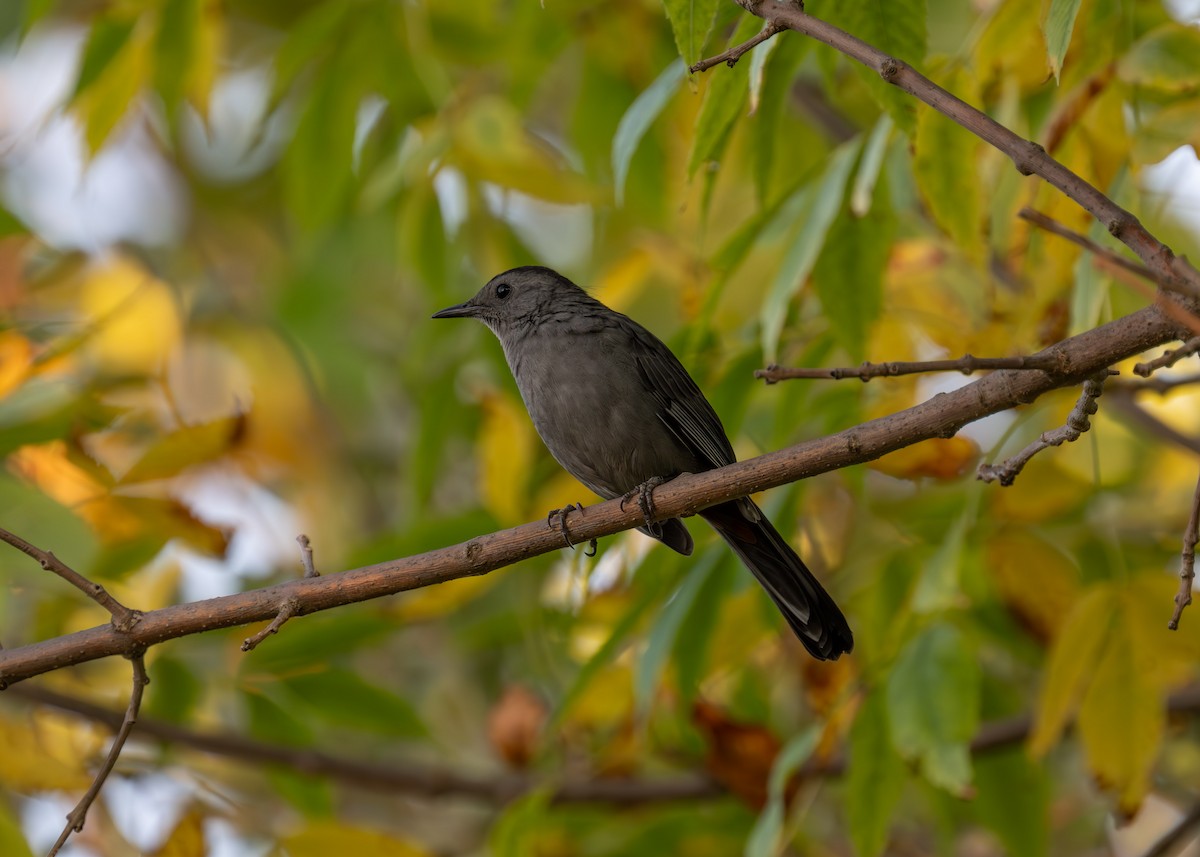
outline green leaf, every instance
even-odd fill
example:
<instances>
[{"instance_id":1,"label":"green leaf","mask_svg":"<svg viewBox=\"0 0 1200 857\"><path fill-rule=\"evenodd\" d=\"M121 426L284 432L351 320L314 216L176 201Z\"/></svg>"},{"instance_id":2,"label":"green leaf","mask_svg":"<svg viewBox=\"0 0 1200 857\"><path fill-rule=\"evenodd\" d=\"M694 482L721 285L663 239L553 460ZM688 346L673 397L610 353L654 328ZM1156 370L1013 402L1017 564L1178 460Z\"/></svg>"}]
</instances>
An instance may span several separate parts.
<instances>
[{"instance_id":1,"label":"green leaf","mask_svg":"<svg viewBox=\"0 0 1200 857\"><path fill-rule=\"evenodd\" d=\"M352 188L353 146L359 100L352 60L330 64L315 80L284 160L284 182L288 208L303 228L315 229L333 220L344 207Z\"/></svg>"},{"instance_id":2,"label":"green leaf","mask_svg":"<svg viewBox=\"0 0 1200 857\"><path fill-rule=\"evenodd\" d=\"M686 617L682 628L677 636L673 656L680 699L689 702L693 700L699 687L710 654L712 631L719 619L721 609L729 592L735 574L740 573L740 569L734 569L732 560L725 563L718 563L713 572L709 574Z\"/></svg>"},{"instance_id":3,"label":"green leaf","mask_svg":"<svg viewBox=\"0 0 1200 857\"><path fill-rule=\"evenodd\" d=\"M793 775L808 759L817 746L822 731L820 727L814 726L792 738L780 751L773 765L768 785L768 800L747 841L745 852L746 857L774 857L781 852L780 839L783 833L786 809L785 796L786 786Z\"/></svg>"},{"instance_id":4,"label":"green leaf","mask_svg":"<svg viewBox=\"0 0 1200 857\"><path fill-rule=\"evenodd\" d=\"M776 38L772 38L750 51L749 93L749 111L751 115L755 114L759 108L762 90L765 78L765 69L768 60L782 40ZM770 26L764 22L760 32Z\"/></svg>"},{"instance_id":5,"label":"green leaf","mask_svg":"<svg viewBox=\"0 0 1200 857\"><path fill-rule=\"evenodd\" d=\"M651 631L646 648L636 667L634 683L635 709L640 716L647 712L682 623L694 604L698 595L722 557L722 552L710 549L700 562L688 570L682 583L660 611Z\"/></svg>"},{"instance_id":6,"label":"green leaf","mask_svg":"<svg viewBox=\"0 0 1200 857\"><path fill-rule=\"evenodd\" d=\"M1042 29L1046 43L1048 59L1057 82L1060 78L1063 61L1068 48L1081 0L1051 0L1049 9L1042 24Z\"/></svg>"},{"instance_id":7,"label":"green leaf","mask_svg":"<svg viewBox=\"0 0 1200 857\"><path fill-rule=\"evenodd\" d=\"M57 0L25 0L19 37L24 38L32 28L54 10Z\"/></svg>"},{"instance_id":8,"label":"green leaf","mask_svg":"<svg viewBox=\"0 0 1200 857\"><path fill-rule=\"evenodd\" d=\"M546 832L548 816L551 810L552 787L547 786L532 791L506 806L492 825L488 838L488 852L494 857L525 857L542 851L537 846L537 839Z\"/></svg>"},{"instance_id":9,"label":"green leaf","mask_svg":"<svg viewBox=\"0 0 1200 857\"><path fill-rule=\"evenodd\" d=\"M814 14L826 19L891 56L920 68L927 52L926 0L857 0L850 2L827 0L814 9ZM899 128L911 137L914 133L917 113L916 102L911 96L883 80L875 70L853 61L850 65L863 82L871 96L893 119Z\"/></svg>"},{"instance_id":10,"label":"green leaf","mask_svg":"<svg viewBox=\"0 0 1200 857\"><path fill-rule=\"evenodd\" d=\"M968 744L978 726L981 678L980 666L967 642L955 627L944 622L930 626L906 645L899 656L888 679L887 702L893 744L901 754L918 762L924 776L933 784L958 795L965 794L972 778Z\"/></svg>"},{"instance_id":11,"label":"green leaf","mask_svg":"<svg viewBox=\"0 0 1200 857\"><path fill-rule=\"evenodd\" d=\"M964 545L966 532L976 522L979 492L973 492L971 499L965 503L962 513L956 518L944 535L938 548L923 565L913 596L913 610L917 613L930 613L950 608L960 593L960 572L963 562Z\"/></svg>"},{"instance_id":12,"label":"green leaf","mask_svg":"<svg viewBox=\"0 0 1200 857\"><path fill-rule=\"evenodd\" d=\"M137 18L121 19L110 17L101 17L96 20L88 34L74 88L71 97L72 101L93 85L110 66L128 42L137 24Z\"/></svg>"},{"instance_id":13,"label":"green leaf","mask_svg":"<svg viewBox=\"0 0 1200 857\"><path fill-rule=\"evenodd\" d=\"M180 660L170 655L161 655L154 659L152 667L153 684L146 694L145 714L180 724L187 724L195 709L202 696L204 686L200 678Z\"/></svg>"},{"instance_id":14,"label":"green leaf","mask_svg":"<svg viewBox=\"0 0 1200 857\"><path fill-rule=\"evenodd\" d=\"M168 115L172 115L184 97L191 67L196 58L197 50L196 40L202 31L202 0L166 0L161 9L157 36L155 42L155 83Z\"/></svg>"},{"instance_id":15,"label":"green leaf","mask_svg":"<svg viewBox=\"0 0 1200 857\"><path fill-rule=\"evenodd\" d=\"M146 451L118 481L123 485L175 476L190 466L210 462L228 452L235 446L245 430L245 415L237 415L179 429L164 437L149 447Z\"/></svg>"},{"instance_id":16,"label":"green leaf","mask_svg":"<svg viewBox=\"0 0 1200 857\"><path fill-rule=\"evenodd\" d=\"M774 361L788 303L807 279L813 268L829 230L840 208L849 174L862 142L856 138L837 148L830 157L824 176L819 180L804 187L781 209L781 216L799 210L801 218L793 230L793 242L777 273L760 312L762 348L768 362Z\"/></svg>"},{"instance_id":17,"label":"green leaf","mask_svg":"<svg viewBox=\"0 0 1200 857\"><path fill-rule=\"evenodd\" d=\"M345 655L371 643L396 630L393 622L381 616L362 611L356 611L351 621L331 615L313 615L290 621L287 626L288 633L272 637L269 645L260 646L240 660L241 669L246 676L269 674L281 675L310 668L312 664L327 660L331 651Z\"/></svg>"},{"instance_id":18,"label":"green leaf","mask_svg":"<svg viewBox=\"0 0 1200 857\"><path fill-rule=\"evenodd\" d=\"M1200 53L1200 29L1182 24L1170 23L1157 28L1137 42L1120 62L1119 75L1125 82L1166 92L1183 92L1200 87L1200 64L1196 61Z\"/></svg>"},{"instance_id":19,"label":"green leaf","mask_svg":"<svg viewBox=\"0 0 1200 857\"><path fill-rule=\"evenodd\" d=\"M889 114L883 114L875 124L864 148L863 156L853 182L849 202L850 211L856 216L864 216L871 208L875 189L887 149L894 123Z\"/></svg>"},{"instance_id":20,"label":"green leaf","mask_svg":"<svg viewBox=\"0 0 1200 857\"><path fill-rule=\"evenodd\" d=\"M679 52L686 66L690 67L701 58L701 53L707 41L720 0L664 0L664 6L673 31Z\"/></svg>"},{"instance_id":21,"label":"green leaf","mask_svg":"<svg viewBox=\"0 0 1200 857\"><path fill-rule=\"evenodd\" d=\"M1092 676L1104 642L1110 635L1116 613L1116 596L1111 585L1102 584L1090 588L1075 605L1055 641L1042 677L1042 685L1036 709L1034 728L1030 737L1030 752L1035 756L1043 755L1056 742L1072 716L1085 685Z\"/></svg>"},{"instance_id":22,"label":"green leaf","mask_svg":"<svg viewBox=\"0 0 1200 857\"><path fill-rule=\"evenodd\" d=\"M923 105L918 114L914 144L913 174L934 220L970 257L982 257L984 246L982 231L983 208L977 159L980 141L972 134L932 108ZM951 74L941 82L944 87L968 101L972 100L966 75L959 71Z\"/></svg>"},{"instance_id":23,"label":"green leaf","mask_svg":"<svg viewBox=\"0 0 1200 857\"><path fill-rule=\"evenodd\" d=\"M781 120L790 104L794 79L796 70L806 54L811 41L807 39L790 39L777 37L754 51L750 75L750 110L748 154L752 161L756 189L760 206L777 204L783 197L780 178L775 171L775 155L780 136ZM761 75L763 79L756 98L755 89L760 57L763 58ZM767 51L766 45L778 46Z\"/></svg>"},{"instance_id":24,"label":"green leaf","mask_svg":"<svg viewBox=\"0 0 1200 857\"><path fill-rule=\"evenodd\" d=\"M674 95L684 77L686 68L681 60L676 60L667 66L651 85L636 98L622 117L613 138L612 151L612 162L615 200L618 208L624 204L624 188L632 158L643 136Z\"/></svg>"},{"instance_id":25,"label":"green leaf","mask_svg":"<svg viewBox=\"0 0 1200 857\"><path fill-rule=\"evenodd\" d=\"M61 377L39 377L35 376L7 395L0 398L0 455L5 455L26 444L46 442L66 435L80 408L79 391L73 383Z\"/></svg>"},{"instance_id":26,"label":"green leaf","mask_svg":"<svg viewBox=\"0 0 1200 857\"><path fill-rule=\"evenodd\" d=\"M713 69L697 119L688 161L687 175L689 180L693 178L700 165L718 158L732 125L745 104L748 96L749 65L740 63L731 69L725 68ZM750 16L744 16L728 43L732 45L746 41L760 29L760 19Z\"/></svg>"},{"instance_id":27,"label":"green leaf","mask_svg":"<svg viewBox=\"0 0 1200 857\"><path fill-rule=\"evenodd\" d=\"M341 668L334 668L315 673L307 673L285 679L285 685L309 706L314 714L336 726L352 728L400 738L412 738L425 737L428 733L426 726L411 705L400 697L366 681L357 673Z\"/></svg>"},{"instance_id":28,"label":"green leaf","mask_svg":"<svg viewBox=\"0 0 1200 857\"><path fill-rule=\"evenodd\" d=\"M0 803L0 852L11 857L34 857L19 822L10 812L6 801Z\"/></svg>"},{"instance_id":29,"label":"green leaf","mask_svg":"<svg viewBox=\"0 0 1200 857\"><path fill-rule=\"evenodd\" d=\"M889 205L882 203L874 206L864 216L855 216L845 204L830 228L823 248L813 269L813 282L823 310L838 343L856 360L864 359L871 326L882 312L884 275L896 226L895 214Z\"/></svg>"},{"instance_id":30,"label":"green leaf","mask_svg":"<svg viewBox=\"0 0 1200 857\"><path fill-rule=\"evenodd\" d=\"M581 668L559 702L545 730L547 734L552 734L594 678L617 654L628 642L647 610L659 602L665 582L663 574L651 577L652 583L645 588L639 599L628 608L612 629L608 638Z\"/></svg>"},{"instance_id":31,"label":"green leaf","mask_svg":"<svg viewBox=\"0 0 1200 857\"><path fill-rule=\"evenodd\" d=\"M977 793L972 805L979 819L994 831L1013 857L1042 857L1048 853L1049 829L1049 802L1051 794L1047 775L1043 767L1032 762L1023 748L1017 747L980 756L976 761L975 782Z\"/></svg>"},{"instance_id":32,"label":"green leaf","mask_svg":"<svg viewBox=\"0 0 1200 857\"><path fill-rule=\"evenodd\" d=\"M353 5L342 0L326 0L326 2L315 5L294 25L288 30L286 39L275 55L271 103L275 104L291 86L296 78L305 67L324 58L340 41L340 25Z\"/></svg>"},{"instance_id":33,"label":"green leaf","mask_svg":"<svg viewBox=\"0 0 1200 857\"><path fill-rule=\"evenodd\" d=\"M886 699L884 692L871 692L867 696L853 723L849 739L850 764L847 769L846 813L851 839L859 857L875 857L882 853L887 843L892 816L902 794L906 776L904 761L896 754L891 742Z\"/></svg>"}]
</instances>

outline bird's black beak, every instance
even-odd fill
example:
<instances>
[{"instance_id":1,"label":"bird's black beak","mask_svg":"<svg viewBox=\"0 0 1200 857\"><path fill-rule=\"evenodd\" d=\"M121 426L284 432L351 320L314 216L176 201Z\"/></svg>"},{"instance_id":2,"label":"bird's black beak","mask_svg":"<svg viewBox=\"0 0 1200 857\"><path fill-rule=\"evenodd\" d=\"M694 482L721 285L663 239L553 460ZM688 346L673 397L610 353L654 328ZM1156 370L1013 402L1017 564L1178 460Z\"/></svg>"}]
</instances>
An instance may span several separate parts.
<instances>
[{"instance_id":1,"label":"bird's black beak","mask_svg":"<svg viewBox=\"0 0 1200 857\"><path fill-rule=\"evenodd\" d=\"M476 314L476 308L468 302L466 302L449 307L433 314L432 318L436 319L445 318L471 317Z\"/></svg>"}]
</instances>

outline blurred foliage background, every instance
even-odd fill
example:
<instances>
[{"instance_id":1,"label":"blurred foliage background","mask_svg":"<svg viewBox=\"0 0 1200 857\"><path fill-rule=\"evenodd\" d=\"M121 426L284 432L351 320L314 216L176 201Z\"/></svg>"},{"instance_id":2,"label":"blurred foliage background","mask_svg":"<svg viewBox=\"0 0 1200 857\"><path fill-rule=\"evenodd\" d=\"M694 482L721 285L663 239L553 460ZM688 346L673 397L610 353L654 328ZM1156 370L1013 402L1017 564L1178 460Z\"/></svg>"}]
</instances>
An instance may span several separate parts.
<instances>
[{"instance_id":1,"label":"blurred foliage background","mask_svg":"<svg viewBox=\"0 0 1200 857\"><path fill-rule=\"evenodd\" d=\"M1106 244L1109 236L1065 198L952 124L825 47L785 33L729 68L689 78L683 65L754 35L762 22L719 0L513 2L384 0L11 0L0 7L0 455L0 522L145 610L297 576L296 534L309 533L324 573L456 543L591 497L553 463L534 434L496 344L482 326L429 321L430 312L465 299L493 274L518 264L551 264L662 336L694 372L745 458L899 409L966 381L960 376L762 385L750 373L771 360L796 366L1029 352L1146 304L1153 295L1015 216L1027 204ZM1165 630L1198 458L1160 429L1200 435L1197 388L1183 384L1169 392L1105 396L1091 434L1036 458L1011 489L976 483L974 464L1004 457L1063 420L1078 393L1069 390L871 464L773 491L762 501L845 608L857 635L855 654L830 665L810 662L735 558L697 525L698 553L685 560L631 532L606 541L595 560L565 551L489 575L292 621L252 654L239 651L246 628L182 639L151 649L145 718L393 766L498 779L518 769L544 785L502 804L428 787L398 793L135 739L69 853L211 855L1021 854L1136 854L1200 796L1196 721L1164 713L1167 696L1197 681L1200 619L1188 612L1178 633ZM1196 145L1200 142L1200 40L1195 7L1148 0L809 1L808 9L905 60L1050 152L1131 210L1178 252L1197 253ZM108 729L0 694L0 851L16 856L45 850L103 754ZM0 561L0 641L10 647L106 622L103 612L19 554ZM556 784L601 779L615 787L679 780L713 784L707 796L620 806L553 801ZM37 678L60 692L124 708L129 666L116 660ZM1025 714L1030 725L986 754L969 743L992 723ZM840 758L850 760L841 775L790 777Z\"/></svg>"}]
</instances>

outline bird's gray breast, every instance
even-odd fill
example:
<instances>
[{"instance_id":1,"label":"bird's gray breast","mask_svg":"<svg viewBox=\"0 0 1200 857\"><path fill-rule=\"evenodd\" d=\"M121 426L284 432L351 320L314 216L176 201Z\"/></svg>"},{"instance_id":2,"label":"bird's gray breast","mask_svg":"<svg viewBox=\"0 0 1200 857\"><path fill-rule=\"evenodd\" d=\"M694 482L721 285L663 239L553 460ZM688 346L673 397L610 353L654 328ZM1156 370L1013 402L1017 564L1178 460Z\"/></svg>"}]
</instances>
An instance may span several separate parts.
<instances>
[{"instance_id":1,"label":"bird's gray breast","mask_svg":"<svg viewBox=\"0 0 1200 857\"><path fill-rule=\"evenodd\" d=\"M594 324L583 326L569 322L546 322L534 329L501 337L505 354L534 426L554 458L569 472L602 497L613 498L656 476L670 478L682 472L704 469L662 421L659 402L647 387L645 377L638 369L629 334L615 325Z\"/></svg>"}]
</instances>

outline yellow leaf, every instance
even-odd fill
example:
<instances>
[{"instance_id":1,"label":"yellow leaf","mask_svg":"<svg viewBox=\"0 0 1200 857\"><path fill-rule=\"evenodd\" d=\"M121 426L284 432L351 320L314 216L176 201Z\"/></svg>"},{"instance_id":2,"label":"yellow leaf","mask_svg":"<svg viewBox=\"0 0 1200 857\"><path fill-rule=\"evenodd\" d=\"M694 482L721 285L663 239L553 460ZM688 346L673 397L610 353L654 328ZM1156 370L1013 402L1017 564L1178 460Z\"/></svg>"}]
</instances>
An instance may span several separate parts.
<instances>
[{"instance_id":1,"label":"yellow leaf","mask_svg":"<svg viewBox=\"0 0 1200 857\"><path fill-rule=\"evenodd\" d=\"M27 483L35 487L64 506L73 508L102 497L106 494L106 487L70 459L66 443L62 441L53 441L48 444L23 446L9 456L8 463L10 471Z\"/></svg>"},{"instance_id":2,"label":"yellow leaf","mask_svg":"<svg viewBox=\"0 0 1200 857\"><path fill-rule=\"evenodd\" d=\"M89 728L74 720L68 720L44 711L30 717L19 717L6 714L0 715L0 782L10 789L22 793L44 790L75 790L87 788L93 778L85 764L92 753L99 748L101 738Z\"/></svg>"},{"instance_id":3,"label":"yellow leaf","mask_svg":"<svg viewBox=\"0 0 1200 857\"><path fill-rule=\"evenodd\" d=\"M468 577L455 581L453 585L424 587L407 593L403 598L384 602L388 605L390 614L405 622L416 622L441 618L453 613L462 606L475 600L498 582L499 578L496 574L478 577Z\"/></svg>"},{"instance_id":4,"label":"yellow leaf","mask_svg":"<svg viewBox=\"0 0 1200 857\"><path fill-rule=\"evenodd\" d=\"M313 821L303 830L283 838L281 844L287 857L325 857L332 854L351 854L357 857L428 857L429 851L410 842L379 832L331 821Z\"/></svg>"},{"instance_id":5,"label":"yellow leaf","mask_svg":"<svg viewBox=\"0 0 1200 857\"><path fill-rule=\"evenodd\" d=\"M479 475L484 505L501 523L512 524L524 521L528 502L527 484L535 447L533 427L521 403L501 394L486 394L482 401L484 417L479 437Z\"/></svg>"},{"instance_id":6,"label":"yellow leaf","mask_svg":"<svg viewBox=\"0 0 1200 857\"><path fill-rule=\"evenodd\" d=\"M203 827L205 816L193 809L185 814L176 825L164 843L153 853L152 857L205 857L207 850Z\"/></svg>"},{"instance_id":7,"label":"yellow leaf","mask_svg":"<svg viewBox=\"0 0 1200 857\"><path fill-rule=\"evenodd\" d=\"M980 451L978 445L968 437L956 436L951 438L933 438L898 450L870 463L871 468L897 478L908 479L930 478L947 481L959 478L971 468L978 459Z\"/></svg>"},{"instance_id":8,"label":"yellow leaf","mask_svg":"<svg viewBox=\"0 0 1200 857\"><path fill-rule=\"evenodd\" d=\"M1097 661L1084 661L1091 675L1091 682L1082 700L1078 720L1079 734L1087 753L1089 767L1100 786L1115 791L1123 814L1133 815L1149 787L1150 775L1163 735L1165 720L1162 689L1154 679L1154 671L1143 669L1143 654L1123 621Z\"/></svg>"},{"instance_id":9,"label":"yellow leaf","mask_svg":"<svg viewBox=\"0 0 1200 857\"><path fill-rule=\"evenodd\" d=\"M1063 620L1078 599L1079 570L1066 554L1049 543L1020 528L1003 528L990 540L987 551L988 559L987 567L1000 597L1020 622L1044 642L1054 639L1062 628ZM1030 580L1037 580L1037 587L1030 587Z\"/></svg>"},{"instance_id":10,"label":"yellow leaf","mask_svg":"<svg viewBox=\"0 0 1200 857\"><path fill-rule=\"evenodd\" d=\"M1070 477L1056 465L1056 461L1045 455L1035 457L1022 472L1018 481L1013 486L992 492L989 497L993 515L999 520L1015 523L1040 524L1048 520L1052 520L1085 501L1092 492L1093 488Z\"/></svg>"},{"instance_id":11,"label":"yellow leaf","mask_svg":"<svg viewBox=\"0 0 1200 857\"><path fill-rule=\"evenodd\" d=\"M127 484L142 481L165 478L176 475L190 465L212 461L235 447L244 432L246 420L243 414L181 428L166 435L151 445L122 477L120 481Z\"/></svg>"},{"instance_id":12,"label":"yellow leaf","mask_svg":"<svg viewBox=\"0 0 1200 857\"><path fill-rule=\"evenodd\" d=\"M0 398L4 397L22 384L29 375L33 362L33 347L29 340L14 330L0 331Z\"/></svg>"},{"instance_id":13,"label":"yellow leaf","mask_svg":"<svg viewBox=\"0 0 1200 857\"><path fill-rule=\"evenodd\" d=\"M1044 755L1057 741L1074 712L1085 686L1092 677L1096 662L1111 635L1117 608L1117 598L1112 585L1102 584L1088 590L1070 615L1052 650L1044 673L1036 711L1034 728L1030 738L1030 752L1037 756Z\"/></svg>"},{"instance_id":14,"label":"yellow leaf","mask_svg":"<svg viewBox=\"0 0 1200 857\"><path fill-rule=\"evenodd\" d=\"M84 280L79 307L91 320L92 327L88 341L89 354L101 369L116 374L158 372L181 338L181 326L178 307L169 287L135 262L121 256L90 271Z\"/></svg>"}]
</instances>

